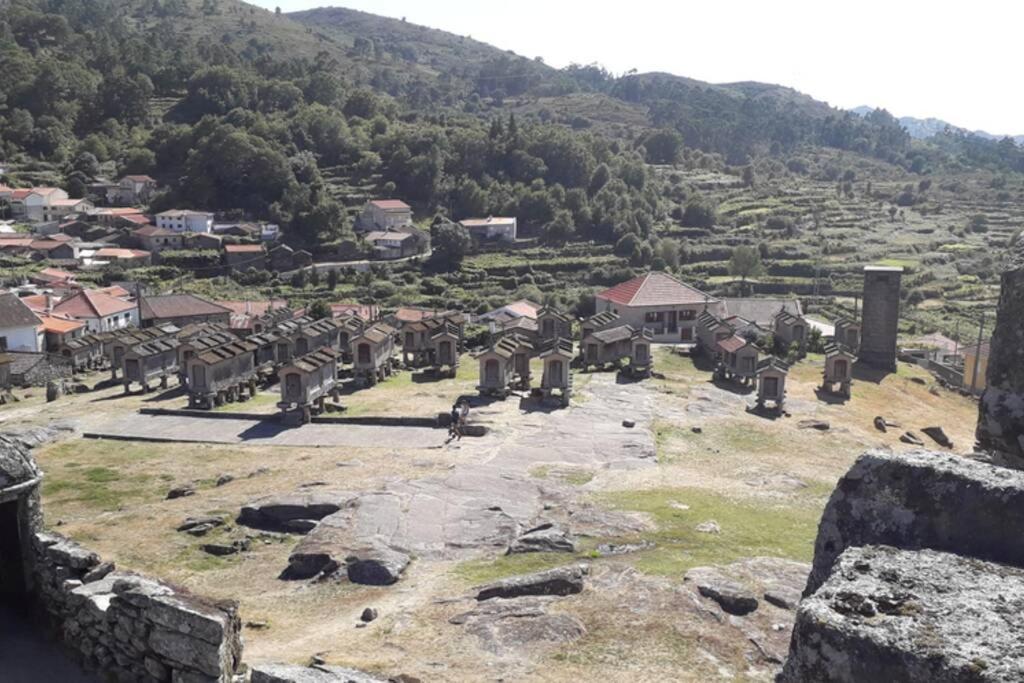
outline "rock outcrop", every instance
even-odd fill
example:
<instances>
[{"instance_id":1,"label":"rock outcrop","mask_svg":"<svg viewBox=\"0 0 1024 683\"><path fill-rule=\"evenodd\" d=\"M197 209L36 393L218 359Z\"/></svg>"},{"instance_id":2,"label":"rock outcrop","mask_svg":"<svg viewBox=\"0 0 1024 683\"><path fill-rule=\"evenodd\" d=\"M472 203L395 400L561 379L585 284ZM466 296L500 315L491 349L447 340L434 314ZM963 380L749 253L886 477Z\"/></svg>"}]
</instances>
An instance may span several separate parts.
<instances>
[{"instance_id":1,"label":"rock outcrop","mask_svg":"<svg viewBox=\"0 0 1024 683\"><path fill-rule=\"evenodd\" d=\"M496 654L521 653L524 647L549 647L573 641L585 635L586 630L582 622L572 615L550 612L548 608L554 597L522 597L509 600L491 600L480 603L470 611L451 618L450 623L463 626L478 638L483 648Z\"/></svg>"},{"instance_id":2,"label":"rock outcrop","mask_svg":"<svg viewBox=\"0 0 1024 683\"><path fill-rule=\"evenodd\" d=\"M352 669L327 665L317 665L309 667L289 664L258 664L251 667L251 683L386 683L386 679L377 677L363 672Z\"/></svg>"},{"instance_id":3,"label":"rock outcrop","mask_svg":"<svg viewBox=\"0 0 1024 683\"><path fill-rule=\"evenodd\" d=\"M525 596L547 596L552 595L563 596L582 592L589 569L586 565L573 565L530 574L515 576L480 587L476 597L479 602L495 598L515 598Z\"/></svg>"},{"instance_id":4,"label":"rock outcrop","mask_svg":"<svg viewBox=\"0 0 1024 683\"><path fill-rule=\"evenodd\" d=\"M243 525L263 530L300 533L305 533L311 530L318 521L341 510L354 497L352 493L340 491L301 491L291 494L268 496L252 502L242 507L237 522Z\"/></svg>"},{"instance_id":5,"label":"rock outcrop","mask_svg":"<svg viewBox=\"0 0 1024 683\"><path fill-rule=\"evenodd\" d=\"M880 546L848 548L840 557L832 574L812 596L801 602L793 632L791 654L779 679L783 683L846 681L908 681L938 683L1024 680L1024 659L1020 655L1020 645L1024 640L1024 622L1018 617L1024 608L1024 570L930 550L903 550Z\"/></svg>"},{"instance_id":6,"label":"rock outcrop","mask_svg":"<svg viewBox=\"0 0 1024 683\"><path fill-rule=\"evenodd\" d=\"M1009 265L1002 276L996 323L992 335L986 375L986 388L981 398L976 436L978 449L1000 455L1015 467L1024 467L1024 239L1020 239L1012 253Z\"/></svg>"},{"instance_id":7,"label":"rock outcrop","mask_svg":"<svg viewBox=\"0 0 1024 683\"><path fill-rule=\"evenodd\" d=\"M929 548L1016 566L1024 566L1024 545L1007 541L1024 536L1024 473L996 467L958 456L922 451L898 454L877 451L864 454L840 480L827 505L819 526L812 569L804 595L809 595L826 581L836 558L848 547L878 544L910 549Z\"/></svg>"}]
</instances>

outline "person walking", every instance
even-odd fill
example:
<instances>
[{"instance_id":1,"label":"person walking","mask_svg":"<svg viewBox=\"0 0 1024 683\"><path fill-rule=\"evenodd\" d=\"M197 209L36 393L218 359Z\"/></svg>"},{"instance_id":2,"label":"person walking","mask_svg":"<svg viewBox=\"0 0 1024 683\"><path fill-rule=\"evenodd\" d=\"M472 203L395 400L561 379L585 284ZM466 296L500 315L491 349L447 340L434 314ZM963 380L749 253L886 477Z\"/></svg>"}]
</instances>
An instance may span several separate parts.
<instances>
[{"instance_id":1,"label":"person walking","mask_svg":"<svg viewBox=\"0 0 1024 683\"><path fill-rule=\"evenodd\" d=\"M467 423L470 407L468 401L464 400L461 403L459 411L459 420L458 439L461 440Z\"/></svg>"},{"instance_id":2,"label":"person walking","mask_svg":"<svg viewBox=\"0 0 1024 683\"><path fill-rule=\"evenodd\" d=\"M456 438L461 438L460 422L461 416L461 412L458 403L454 403L450 412L449 441L450 441Z\"/></svg>"}]
</instances>

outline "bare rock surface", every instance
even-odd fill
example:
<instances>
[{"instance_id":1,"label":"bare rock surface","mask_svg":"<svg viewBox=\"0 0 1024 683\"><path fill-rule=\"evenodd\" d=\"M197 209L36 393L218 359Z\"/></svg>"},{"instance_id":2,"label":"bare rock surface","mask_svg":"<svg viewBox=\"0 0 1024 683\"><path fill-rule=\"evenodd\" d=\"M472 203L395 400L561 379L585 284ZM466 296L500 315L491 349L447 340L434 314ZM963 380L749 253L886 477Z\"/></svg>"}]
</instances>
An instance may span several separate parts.
<instances>
[{"instance_id":1,"label":"bare rock surface","mask_svg":"<svg viewBox=\"0 0 1024 683\"><path fill-rule=\"evenodd\" d=\"M525 647L539 646L548 647L574 641L586 634L586 630L582 622L573 615L549 612L549 608L556 598L546 597L521 597L509 600L490 600L479 604L470 611L451 618L450 623L463 626L478 638L483 648L496 654L519 653Z\"/></svg>"},{"instance_id":2,"label":"bare rock surface","mask_svg":"<svg viewBox=\"0 0 1024 683\"><path fill-rule=\"evenodd\" d=\"M576 543L568 531L552 524L548 523L527 531L514 540L508 549L507 554L516 554L538 552L563 552L572 553L576 551Z\"/></svg>"},{"instance_id":3,"label":"bare rock surface","mask_svg":"<svg viewBox=\"0 0 1024 683\"><path fill-rule=\"evenodd\" d=\"M386 679L377 677L367 673L348 668L325 665L316 665L309 667L291 664L254 664L252 668L251 683L386 683Z\"/></svg>"},{"instance_id":4,"label":"bare rock surface","mask_svg":"<svg viewBox=\"0 0 1024 683\"><path fill-rule=\"evenodd\" d=\"M328 490L301 490L295 493L268 496L254 501L242 507L237 523L254 528L276 531L296 531L306 527L295 523L310 520L319 520L340 510L354 498L352 492Z\"/></svg>"},{"instance_id":5,"label":"bare rock surface","mask_svg":"<svg viewBox=\"0 0 1024 683\"><path fill-rule=\"evenodd\" d=\"M0 489L6 488L29 482L39 476L39 471L29 454L31 446L26 444L23 439L7 434L0 434Z\"/></svg>"},{"instance_id":6,"label":"bare rock surface","mask_svg":"<svg viewBox=\"0 0 1024 683\"><path fill-rule=\"evenodd\" d=\"M996 467L958 456L924 451L896 454L873 450L860 457L838 483L824 511L816 540L813 568L803 595L809 595L825 582L836 559L847 547L880 544L910 549L929 548L1016 566L1024 568L1024 544L1006 541L1024 536L1024 472Z\"/></svg>"},{"instance_id":7,"label":"bare rock surface","mask_svg":"<svg viewBox=\"0 0 1024 683\"><path fill-rule=\"evenodd\" d=\"M479 587L476 599L482 601L498 598L515 598L525 596L564 596L582 592L589 569L586 565L572 565L535 573L511 577Z\"/></svg>"},{"instance_id":8,"label":"bare rock surface","mask_svg":"<svg viewBox=\"0 0 1024 683\"><path fill-rule=\"evenodd\" d=\"M784 683L811 681L874 681L897 680L913 683L1007 682L1024 680L1024 659L1020 655L1020 645L1024 640L1024 623L1019 616L1024 609L1024 570L931 550L902 550L889 547L870 546L846 549L838 559L834 571L799 608L793 633L791 652L780 680Z\"/></svg>"},{"instance_id":9,"label":"bare rock surface","mask_svg":"<svg viewBox=\"0 0 1024 683\"><path fill-rule=\"evenodd\" d=\"M791 610L799 600L800 590L805 583L810 569L810 564L787 559L771 557L754 557L743 559L723 566L696 567L689 570L684 578L684 583L695 589L699 594L714 601L727 613L738 616L750 614L760 607L762 599L775 607Z\"/></svg>"},{"instance_id":10,"label":"bare rock surface","mask_svg":"<svg viewBox=\"0 0 1024 683\"><path fill-rule=\"evenodd\" d=\"M723 572L713 567L697 567L689 570L684 577L684 581L695 586L700 594L715 601L727 613L739 616L745 615L756 610L759 604L757 597L751 589L732 579Z\"/></svg>"}]
</instances>

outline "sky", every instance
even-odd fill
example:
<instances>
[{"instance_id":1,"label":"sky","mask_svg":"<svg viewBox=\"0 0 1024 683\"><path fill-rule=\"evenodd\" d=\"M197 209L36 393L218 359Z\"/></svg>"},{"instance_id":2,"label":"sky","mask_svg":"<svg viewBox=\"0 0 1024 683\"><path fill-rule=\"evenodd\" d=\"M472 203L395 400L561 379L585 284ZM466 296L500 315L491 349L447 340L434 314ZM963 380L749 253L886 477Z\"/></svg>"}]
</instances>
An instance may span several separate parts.
<instances>
[{"instance_id":1,"label":"sky","mask_svg":"<svg viewBox=\"0 0 1024 683\"><path fill-rule=\"evenodd\" d=\"M985 130L994 134L1024 134L1024 88L1020 87L1024 4L1015 0L975 0L956 3L945 0L863 0L840 2L833 0L660 0L519 0L501 3L485 0L343 0L332 4L397 18L474 38L531 58L539 56L552 66L597 62L614 73L660 71L711 82L760 81L789 86L843 109L863 105L886 108L896 116L935 117L965 128ZM331 4L331 0L258 0L256 4L288 12Z\"/></svg>"}]
</instances>

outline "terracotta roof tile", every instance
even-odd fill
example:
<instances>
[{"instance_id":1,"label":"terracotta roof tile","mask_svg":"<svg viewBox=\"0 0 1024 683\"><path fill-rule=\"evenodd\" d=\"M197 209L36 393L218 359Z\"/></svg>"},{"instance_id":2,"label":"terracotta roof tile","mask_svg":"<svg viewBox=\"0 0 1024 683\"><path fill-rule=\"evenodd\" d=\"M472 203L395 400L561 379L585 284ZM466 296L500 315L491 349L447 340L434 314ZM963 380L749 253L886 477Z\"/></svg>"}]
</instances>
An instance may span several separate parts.
<instances>
[{"instance_id":1,"label":"terracotta roof tile","mask_svg":"<svg viewBox=\"0 0 1024 683\"><path fill-rule=\"evenodd\" d=\"M691 305L717 301L718 300L690 286L663 272L652 272L619 284L597 294L597 298L603 299L625 306L648 306Z\"/></svg>"}]
</instances>

